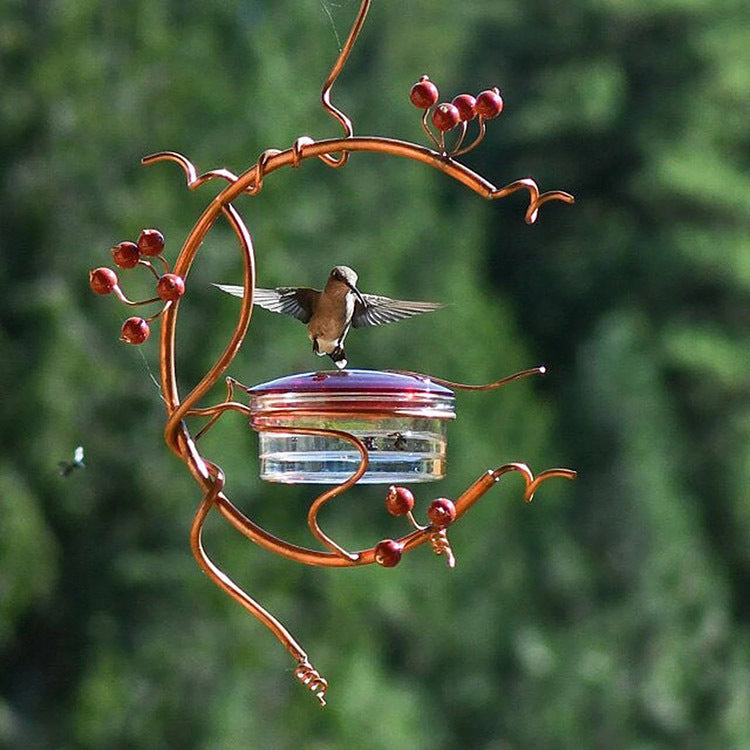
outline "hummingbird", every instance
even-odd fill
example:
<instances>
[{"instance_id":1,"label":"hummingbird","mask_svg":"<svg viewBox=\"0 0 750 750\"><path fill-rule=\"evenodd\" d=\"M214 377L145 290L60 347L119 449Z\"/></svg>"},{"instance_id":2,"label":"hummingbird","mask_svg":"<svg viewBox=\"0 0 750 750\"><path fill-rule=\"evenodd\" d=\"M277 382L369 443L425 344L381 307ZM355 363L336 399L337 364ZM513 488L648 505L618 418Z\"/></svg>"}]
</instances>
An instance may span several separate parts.
<instances>
[{"instance_id":1,"label":"hummingbird","mask_svg":"<svg viewBox=\"0 0 750 750\"><path fill-rule=\"evenodd\" d=\"M357 287L358 274L348 266L338 265L331 270L323 291L305 287L255 288L253 303L265 309L294 317L306 324L314 353L319 356L329 356L338 369L343 369L348 365L343 343L351 327L358 328L387 324L439 309L446 305L431 302L398 300L383 296L361 293ZM231 285L215 284L220 290L239 297L244 297L244 287Z\"/></svg>"}]
</instances>

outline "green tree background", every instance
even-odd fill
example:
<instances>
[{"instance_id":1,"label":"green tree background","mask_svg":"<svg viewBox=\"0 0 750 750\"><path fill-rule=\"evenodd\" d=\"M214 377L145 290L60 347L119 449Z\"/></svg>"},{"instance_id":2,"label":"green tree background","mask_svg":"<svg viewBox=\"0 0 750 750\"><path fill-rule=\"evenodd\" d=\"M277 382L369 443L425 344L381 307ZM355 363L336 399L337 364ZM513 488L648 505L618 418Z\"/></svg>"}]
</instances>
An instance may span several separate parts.
<instances>
[{"instance_id":1,"label":"green tree background","mask_svg":"<svg viewBox=\"0 0 750 750\"><path fill-rule=\"evenodd\" d=\"M545 484L533 505L524 507L517 478L500 484L451 533L459 567L452 573L424 547L393 569L310 570L256 549L220 520L209 524L206 544L219 563L291 627L331 684L325 711L293 679L290 660L271 635L205 579L189 554L188 530L201 493L162 442L163 409L151 375L158 370L154 340L139 350L116 342L124 308L88 292L87 270L109 261L108 247L150 225L165 231L170 258L213 193L211 185L190 193L174 164L139 168L141 155L169 148L188 154L202 170L222 166L241 172L267 147L287 148L298 135L338 135L339 129L318 106L319 90L358 6L354 0L127 0L0 0L0 301L3 391L0 474L0 746L12 748L178 747L183 748L740 748L750 746L750 383L747 366L750 341L750 11L745 0L551 0L377 1L334 98L354 119L356 132L422 141L418 114L407 101L409 86L426 71L448 97L498 84L507 109L466 162L499 185L524 176L577 195L577 205L548 204L534 227L524 225L525 197L490 204L422 164L358 154L340 171L313 162L272 175L259 196L238 202L257 243L260 285L318 285L335 262L355 266L365 291L450 302L450 310L396 326L351 335L348 358L358 367L413 369L474 383L546 362L550 375L491 394L458 395L459 420L450 429L449 477L440 485L417 487L421 512L436 494L457 495L484 470L510 460L577 467L580 480ZM241 264L230 232L217 227L200 256L181 315L181 374L186 386L201 376L225 341L238 307L209 286L210 281L238 282ZM303 518L314 489L265 486L257 478L256 443L242 420L229 418L206 439L206 452L226 467L233 499L262 524L293 541L308 543ZM301 325L260 313L231 374L248 383L316 367ZM383 488L353 491L325 516L334 534L355 548L403 530L383 512ZM88 467L63 479L56 468L81 443Z\"/></svg>"}]
</instances>

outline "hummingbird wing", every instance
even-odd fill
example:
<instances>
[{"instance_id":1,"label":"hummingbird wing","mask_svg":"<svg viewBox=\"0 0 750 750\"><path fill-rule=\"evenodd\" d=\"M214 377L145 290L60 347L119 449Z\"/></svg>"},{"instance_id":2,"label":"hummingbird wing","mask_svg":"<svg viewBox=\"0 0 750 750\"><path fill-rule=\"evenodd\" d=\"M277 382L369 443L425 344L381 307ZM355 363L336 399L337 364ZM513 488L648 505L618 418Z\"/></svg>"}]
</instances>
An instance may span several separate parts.
<instances>
[{"instance_id":1,"label":"hummingbird wing","mask_svg":"<svg viewBox=\"0 0 750 750\"><path fill-rule=\"evenodd\" d=\"M253 304L273 312L284 314L294 317L304 323L308 323L313 313L314 302L320 294L318 289L283 287L274 289L260 288L255 288L253 298ZM226 293L239 297L244 297L244 287L232 285L213 284Z\"/></svg>"},{"instance_id":2,"label":"hummingbird wing","mask_svg":"<svg viewBox=\"0 0 750 750\"><path fill-rule=\"evenodd\" d=\"M443 308L445 304L439 303L416 301L398 300L383 296L363 294L366 305L362 305L360 301L356 300L352 322L353 327L357 328L387 324Z\"/></svg>"}]
</instances>

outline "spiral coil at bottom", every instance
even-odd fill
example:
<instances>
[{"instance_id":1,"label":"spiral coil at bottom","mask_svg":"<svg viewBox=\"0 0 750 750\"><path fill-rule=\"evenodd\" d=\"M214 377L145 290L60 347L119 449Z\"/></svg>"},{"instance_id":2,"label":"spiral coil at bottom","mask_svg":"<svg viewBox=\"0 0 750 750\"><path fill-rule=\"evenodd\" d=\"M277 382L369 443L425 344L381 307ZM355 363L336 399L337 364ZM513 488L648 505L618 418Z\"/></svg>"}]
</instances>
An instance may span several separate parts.
<instances>
[{"instance_id":1,"label":"spiral coil at bottom","mask_svg":"<svg viewBox=\"0 0 750 750\"><path fill-rule=\"evenodd\" d=\"M448 567L450 568L454 568L456 563L455 556L452 549L445 529L442 529L430 535L429 540L435 554L439 556L445 555Z\"/></svg>"},{"instance_id":2,"label":"spiral coil at bottom","mask_svg":"<svg viewBox=\"0 0 750 750\"><path fill-rule=\"evenodd\" d=\"M325 696L328 685L327 681L312 665L309 661L305 660L298 664L295 670L295 676L308 690L314 694L322 706L326 706Z\"/></svg>"}]
</instances>

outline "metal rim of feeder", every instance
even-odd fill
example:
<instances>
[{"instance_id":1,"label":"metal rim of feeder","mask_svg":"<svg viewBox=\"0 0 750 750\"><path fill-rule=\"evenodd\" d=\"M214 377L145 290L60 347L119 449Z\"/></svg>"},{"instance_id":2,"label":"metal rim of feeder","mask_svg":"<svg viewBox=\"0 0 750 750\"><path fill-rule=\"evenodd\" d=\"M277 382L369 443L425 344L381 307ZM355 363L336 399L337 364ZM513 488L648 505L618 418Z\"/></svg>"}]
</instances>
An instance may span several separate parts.
<instances>
[{"instance_id":1,"label":"metal rim of feeder","mask_svg":"<svg viewBox=\"0 0 750 750\"><path fill-rule=\"evenodd\" d=\"M253 427L262 427L280 416L337 416L368 417L397 416L444 420L455 420L455 397L451 390L426 378L392 372L353 370L317 372L286 376L247 389L250 396L251 423Z\"/></svg>"}]
</instances>

